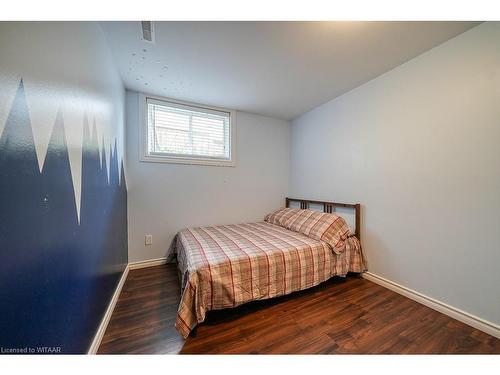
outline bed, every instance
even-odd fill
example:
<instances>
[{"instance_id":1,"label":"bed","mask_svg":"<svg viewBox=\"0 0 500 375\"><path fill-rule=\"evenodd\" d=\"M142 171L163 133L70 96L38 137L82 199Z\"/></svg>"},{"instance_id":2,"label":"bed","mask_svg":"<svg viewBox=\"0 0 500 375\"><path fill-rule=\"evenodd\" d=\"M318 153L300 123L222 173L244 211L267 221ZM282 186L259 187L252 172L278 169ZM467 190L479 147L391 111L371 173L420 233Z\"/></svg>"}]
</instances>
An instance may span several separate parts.
<instances>
[{"instance_id":1,"label":"bed","mask_svg":"<svg viewBox=\"0 0 500 375\"><path fill-rule=\"evenodd\" d=\"M235 307L247 302L277 297L315 286L335 276L344 276L349 272L363 273L366 269L359 238L360 205L286 198L286 207L266 216L263 222L192 228L181 230L174 238L167 258L177 260L181 283L182 294L175 326L179 333L186 339L197 324L204 321L207 311ZM336 208L353 209L355 213L354 231L343 218L335 213ZM320 206L323 212L309 209L310 205ZM292 208L291 204L298 204L298 208Z\"/></svg>"}]
</instances>

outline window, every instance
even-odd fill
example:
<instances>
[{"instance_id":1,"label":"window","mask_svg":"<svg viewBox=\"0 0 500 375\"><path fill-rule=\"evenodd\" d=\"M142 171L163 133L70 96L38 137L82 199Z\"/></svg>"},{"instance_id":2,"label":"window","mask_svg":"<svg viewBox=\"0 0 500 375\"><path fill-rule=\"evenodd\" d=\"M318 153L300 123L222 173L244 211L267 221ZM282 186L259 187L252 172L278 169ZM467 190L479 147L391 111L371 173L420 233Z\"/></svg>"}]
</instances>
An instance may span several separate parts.
<instances>
[{"instance_id":1,"label":"window","mask_svg":"<svg viewBox=\"0 0 500 375\"><path fill-rule=\"evenodd\" d=\"M234 144L233 139L235 124L235 118L234 111L165 99L142 96L143 114L143 127L141 143L141 161L177 163L234 166Z\"/></svg>"}]
</instances>

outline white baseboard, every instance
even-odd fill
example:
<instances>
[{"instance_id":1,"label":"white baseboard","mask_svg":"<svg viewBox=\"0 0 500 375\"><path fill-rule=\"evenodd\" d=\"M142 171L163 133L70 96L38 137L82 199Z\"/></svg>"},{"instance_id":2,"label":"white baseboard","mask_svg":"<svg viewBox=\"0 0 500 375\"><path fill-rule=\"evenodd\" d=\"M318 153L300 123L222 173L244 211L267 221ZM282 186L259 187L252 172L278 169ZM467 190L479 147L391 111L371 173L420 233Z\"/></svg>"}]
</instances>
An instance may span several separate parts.
<instances>
[{"instance_id":1,"label":"white baseboard","mask_svg":"<svg viewBox=\"0 0 500 375\"><path fill-rule=\"evenodd\" d=\"M456 308L415 291L401 285L369 272L366 272L361 275L365 278L386 288L394 291L426 306L462 322L497 338L500 338L500 327L494 323L485 320Z\"/></svg>"},{"instance_id":2,"label":"white baseboard","mask_svg":"<svg viewBox=\"0 0 500 375\"><path fill-rule=\"evenodd\" d=\"M96 354L97 352L105 332L112 315L120 294L123 286L127 277L130 267L128 263L113 294L113 295L111 300L103 317L89 349L87 354Z\"/></svg>"},{"instance_id":3,"label":"white baseboard","mask_svg":"<svg viewBox=\"0 0 500 375\"><path fill-rule=\"evenodd\" d=\"M166 258L156 258L158 259L154 259L142 261L133 262L129 263L129 266L130 270L140 269L143 268L155 266L162 265L166 263Z\"/></svg>"}]
</instances>

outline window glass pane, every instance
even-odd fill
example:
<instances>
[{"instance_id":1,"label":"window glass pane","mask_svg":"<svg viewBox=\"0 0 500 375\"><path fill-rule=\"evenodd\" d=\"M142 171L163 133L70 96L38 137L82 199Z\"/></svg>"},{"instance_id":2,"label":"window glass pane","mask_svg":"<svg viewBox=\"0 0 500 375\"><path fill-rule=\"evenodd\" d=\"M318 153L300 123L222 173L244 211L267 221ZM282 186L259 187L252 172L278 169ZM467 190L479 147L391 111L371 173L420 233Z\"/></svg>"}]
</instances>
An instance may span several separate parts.
<instances>
[{"instance_id":1,"label":"window glass pane","mask_svg":"<svg viewBox=\"0 0 500 375\"><path fill-rule=\"evenodd\" d=\"M184 156L196 158L208 158L230 160L230 113L166 102L163 103L155 100L147 101L148 116L148 154L161 154L173 156Z\"/></svg>"}]
</instances>

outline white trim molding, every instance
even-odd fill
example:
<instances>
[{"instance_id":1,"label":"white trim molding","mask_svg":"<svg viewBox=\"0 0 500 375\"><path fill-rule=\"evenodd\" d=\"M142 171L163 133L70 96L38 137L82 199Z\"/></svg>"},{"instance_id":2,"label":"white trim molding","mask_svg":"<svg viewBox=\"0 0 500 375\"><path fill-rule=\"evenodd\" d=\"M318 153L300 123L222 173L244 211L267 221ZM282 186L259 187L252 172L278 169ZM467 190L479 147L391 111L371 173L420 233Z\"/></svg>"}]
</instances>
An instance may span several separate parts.
<instances>
[{"instance_id":1,"label":"white trim molding","mask_svg":"<svg viewBox=\"0 0 500 375\"><path fill-rule=\"evenodd\" d=\"M166 264L166 258L156 258L158 259L154 259L142 261L133 262L129 263L129 269L132 270L150 267Z\"/></svg>"},{"instance_id":2,"label":"white trim molding","mask_svg":"<svg viewBox=\"0 0 500 375\"><path fill-rule=\"evenodd\" d=\"M126 279L130 268L129 264L128 264L123 272L119 282L104 315L92 342L87 354L96 354L99 348L101 342L106 330L112 315L117 302Z\"/></svg>"},{"instance_id":3,"label":"white trim molding","mask_svg":"<svg viewBox=\"0 0 500 375\"><path fill-rule=\"evenodd\" d=\"M495 337L500 339L500 327L494 323L485 320L461 310L408 288L370 272L364 272L362 277L404 296L455 319Z\"/></svg>"},{"instance_id":4,"label":"white trim molding","mask_svg":"<svg viewBox=\"0 0 500 375\"><path fill-rule=\"evenodd\" d=\"M139 142L139 160L142 162L185 164L211 166L236 167L236 149L237 141L236 137L237 119L237 111L231 109L212 106L169 98L141 93L139 93L139 121L140 125ZM229 158L211 158L199 155L191 155L157 154L149 153L148 146L148 139L149 135L148 124L148 102L179 107L194 109L198 108L199 110L225 113L229 115L229 132L228 136L229 148Z\"/></svg>"}]
</instances>

